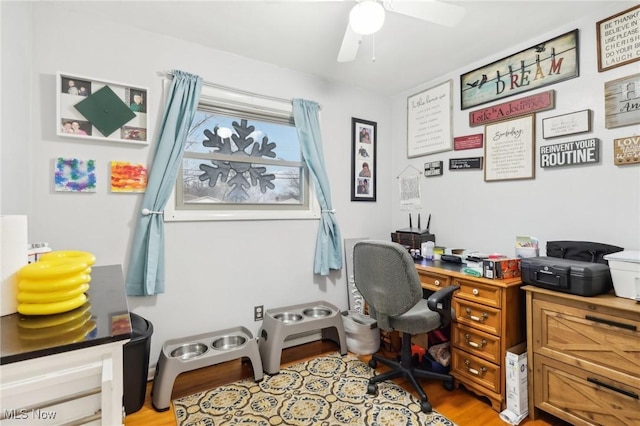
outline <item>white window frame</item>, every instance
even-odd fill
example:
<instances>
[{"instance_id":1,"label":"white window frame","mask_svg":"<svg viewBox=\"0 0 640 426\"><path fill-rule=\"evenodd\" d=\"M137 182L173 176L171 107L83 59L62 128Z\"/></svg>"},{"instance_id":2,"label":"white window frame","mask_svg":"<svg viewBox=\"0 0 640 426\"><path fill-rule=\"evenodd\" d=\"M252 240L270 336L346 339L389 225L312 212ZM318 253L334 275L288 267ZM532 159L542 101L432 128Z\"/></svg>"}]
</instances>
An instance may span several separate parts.
<instances>
[{"instance_id":1,"label":"white window frame","mask_svg":"<svg viewBox=\"0 0 640 426\"><path fill-rule=\"evenodd\" d=\"M300 209L298 205L291 209L282 208L280 209L258 208L233 210L227 209L194 210L180 209L176 208L176 188L182 176L178 175L173 189L163 213L164 222L183 221L230 221L253 220L318 220L320 216L320 207L316 197L315 185L311 180L307 168L304 181L308 187L307 193L309 197L308 208ZM291 117L293 113L292 108L292 103L278 100L274 98L262 97L249 93L205 83L202 88L201 99L222 106L227 106L236 109L240 108L244 110L283 116Z\"/></svg>"}]
</instances>

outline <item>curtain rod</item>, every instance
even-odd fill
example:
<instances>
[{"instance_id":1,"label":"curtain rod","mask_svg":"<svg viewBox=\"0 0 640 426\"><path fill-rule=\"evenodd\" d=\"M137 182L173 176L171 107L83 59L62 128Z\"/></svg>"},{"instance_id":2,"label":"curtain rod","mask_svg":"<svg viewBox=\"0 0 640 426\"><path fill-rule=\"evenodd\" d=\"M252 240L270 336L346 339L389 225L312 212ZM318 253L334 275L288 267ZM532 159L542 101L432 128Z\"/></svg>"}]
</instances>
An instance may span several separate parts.
<instances>
[{"instance_id":1,"label":"curtain rod","mask_svg":"<svg viewBox=\"0 0 640 426\"><path fill-rule=\"evenodd\" d=\"M214 88L228 91L246 96L263 98L264 99L279 102L290 104L292 103L292 99L287 99L260 94L248 91L246 91L214 83L208 82L203 80L203 85ZM169 78L173 78L173 72L158 72L158 75Z\"/></svg>"}]
</instances>

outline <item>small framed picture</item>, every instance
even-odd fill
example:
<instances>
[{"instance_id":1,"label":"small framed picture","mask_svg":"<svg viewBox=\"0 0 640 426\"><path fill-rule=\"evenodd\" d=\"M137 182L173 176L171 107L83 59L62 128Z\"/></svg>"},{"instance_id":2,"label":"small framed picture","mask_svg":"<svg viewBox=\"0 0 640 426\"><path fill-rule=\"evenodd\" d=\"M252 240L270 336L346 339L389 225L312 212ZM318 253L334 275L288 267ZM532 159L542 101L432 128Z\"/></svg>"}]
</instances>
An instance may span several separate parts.
<instances>
[{"instance_id":1,"label":"small framed picture","mask_svg":"<svg viewBox=\"0 0 640 426\"><path fill-rule=\"evenodd\" d=\"M542 119L542 134L543 139L547 139L562 136L589 132L591 129L590 110L584 110Z\"/></svg>"},{"instance_id":2,"label":"small framed picture","mask_svg":"<svg viewBox=\"0 0 640 426\"><path fill-rule=\"evenodd\" d=\"M377 123L352 117L352 146L351 201L376 201L376 154L377 132Z\"/></svg>"}]
</instances>

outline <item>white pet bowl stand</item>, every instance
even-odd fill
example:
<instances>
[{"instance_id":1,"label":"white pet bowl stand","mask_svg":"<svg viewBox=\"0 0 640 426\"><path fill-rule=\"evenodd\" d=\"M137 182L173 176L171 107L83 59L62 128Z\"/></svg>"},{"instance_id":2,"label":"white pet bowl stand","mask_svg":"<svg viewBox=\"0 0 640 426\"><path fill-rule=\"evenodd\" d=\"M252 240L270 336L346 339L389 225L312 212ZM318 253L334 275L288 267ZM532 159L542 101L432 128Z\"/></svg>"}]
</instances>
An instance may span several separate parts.
<instances>
[{"instance_id":1,"label":"white pet bowl stand","mask_svg":"<svg viewBox=\"0 0 640 426\"><path fill-rule=\"evenodd\" d=\"M340 345L340 354L347 355L346 337L341 313L338 308L328 302L318 301L316 302L308 303L266 310L258 344L263 365L263 370L268 374L277 374L280 369L281 354L282 349L304 343L305 336L295 336L299 334L321 329L322 339L329 339Z\"/></svg>"},{"instance_id":2,"label":"white pet bowl stand","mask_svg":"<svg viewBox=\"0 0 640 426\"><path fill-rule=\"evenodd\" d=\"M181 373L244 357L248 357L252 364L255 381L260 381L263 377L263 370L257 341L246 327L236 327L229 329L166 341L162 348L157 365L151 393L153 406L156 411L165 411L169 409L172 389L176 378Z\"/></svg>"}]
</instances>

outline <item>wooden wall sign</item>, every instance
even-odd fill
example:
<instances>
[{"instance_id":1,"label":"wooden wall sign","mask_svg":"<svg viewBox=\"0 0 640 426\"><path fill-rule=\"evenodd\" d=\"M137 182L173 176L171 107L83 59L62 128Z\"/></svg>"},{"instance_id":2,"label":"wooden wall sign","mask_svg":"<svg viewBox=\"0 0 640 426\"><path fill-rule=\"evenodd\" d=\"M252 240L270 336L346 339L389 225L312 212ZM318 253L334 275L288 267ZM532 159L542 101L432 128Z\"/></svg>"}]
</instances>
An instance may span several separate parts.
<instances>
[{"instance_id":1,"label":"wooden wall sign","mask_svg":"<svg viewBox=\"0 0 640 426\"><path fill-rule=\"evenodd\" d=\"M607 18L596 23L597 37L598 65L598 71L601 72L640 60L640 45L638 39L638 29L640 25L640 5L638 5Z\"/></svg>"},{"instance_id":2,"label":"wooden wall sign","mask_svg":"<svg viewBox=\"0 0 640 426\"><path fill-rule=\"evenodd\" d=\"M449 170L469 170L473 169L482 170L483 161L483 157L471 157L469 158L463 158L449 159Z\"/></svg>"},{"instance_id":3,"label":"wooden wall sign","mask_svg":"<svg viewBox=\"0 0 640 426\"><path fill-rule=\"evenodd\" d=\"M614 165L620 165L635 164L640 163L640 136L631 136L623 138L614 139Z\"/></svg>"},{"instance_id":4,"label":"wooden wall sign","mask_svg":"<svg viewBox=\"0 0 640 426\"><path fill-rule=\"evenodd\" d=\"M554 89L541 93L525 97L508 102L469 112L469 126L471 127L529 114L530 113L549 110L555 108L554 97Z\"/></svg>"},{"instance_id":5,"label":"wooden wall sign","mask_svg":"<svg viewBox=\"0 0 640 426\"><path fill-rule=\"evenodd\" d=\"M443 175L443 161L434 161L432 162L424 163L424 173L425 177L428 177L439 176Z\"/></svg>"},{"instance_id":6,"label":"wooden wall sign","mask_svg":"<svg viewBox=\"0 0 640 426\"><path fill-rule=\"evenodd\" d=\"M540 167L545 168L568 166L599 162L600 156L600 141L596 138L588 139L543 146L540 147Z\"/></svg>"},{"instance_id":7,"label":"wooden wall sign","mask_svg":"<svg viewBox=\"0 0 640 426\"><path fill-rule=\"evenodd\" d=\"M578 28L552 39L544 41L505 58L461 75L460 80L462 110L510 96L518 94L579 76L578 33Z\"/></svg>"},{"instance_id":8,"label":"wooden wall sign","mask_svg":"<svg viewBox=\"0 0 640 426\"><path fill-rule=\"evenodd\" d=\"M640 92L640 73L632 75L611 81L605 82L605 126L607 129L631 125L640 123L640 104L637 93Z\"/></svg>"},{"instance_id":9,"label":"wooden wall sign","mask_svg":"<svg viewBox=\"0 0 640 426\"><path fill-rule=\"evenodd\" d=\"M458 137L454 137L454 150L463 150L468 149L483 148L483 135L481 132L480 134L476 134Z\"/></svg>"}]
</instances>

